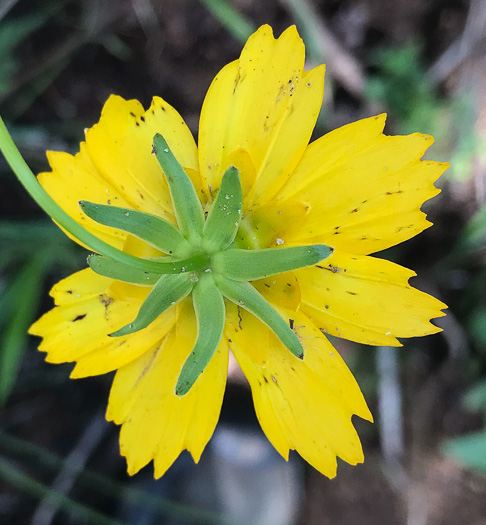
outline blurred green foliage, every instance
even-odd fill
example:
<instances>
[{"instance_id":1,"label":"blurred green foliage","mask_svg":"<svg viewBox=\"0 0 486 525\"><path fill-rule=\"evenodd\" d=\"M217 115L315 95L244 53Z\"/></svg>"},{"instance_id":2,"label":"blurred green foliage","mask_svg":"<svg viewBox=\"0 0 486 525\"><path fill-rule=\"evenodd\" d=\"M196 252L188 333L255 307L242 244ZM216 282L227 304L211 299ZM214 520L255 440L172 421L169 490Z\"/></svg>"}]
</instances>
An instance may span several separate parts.
<instances>
[{"instance_id":1,"label":"blurred green foliage","mask_svg":"<svg viewBox=\"0 0 486 525\"><path fill-rule=\"evenodd\" d=\"M0 295L0 406L5 404L13 388L24 352L27 348L28 336L27 330L37 314L39 302L46 278L50 272L55 271L65 273L79 266L81 258L76 246L51 222L22 222L0 221L0 245L2 253L0 264L0 278L5 283Z\"/></svg>"},{"instance_id":2,"label":"blurred green foliage","mask_svg":"<svg viewBox=\"0 0 486 525\"><path fill-rule=\"evenodd\" d=\"M480 431L472 432L462 436L447 440L443 444L443 452L461 463L465 466L481 474L486 475L486 380L479 381L464 395L463 402L465 408L470 411L482 413L485 424L484 428Z\"/></svg>"},{"instance_id":3,"label":"blurred green foliage","mask_svg":"<svg viewBox=\"0 0 486 525\"><path fill-rule=\"evenodd\" d=\"M256 27L252 22L235 8L231 3L224 0L200 0L201 3L213 14L235 39L244 44L250 35L255 31Z\"/></svg>"},{"instance_id":4,"label":"blurred green foliage","mask_svg":"<svg viewBox=\"0 0 486 525\"><path fill-rule=\"evenodd\" d=\"M377 50L371 58L370 64L377 71L367 80L366 95L372 103L377 103L388 111L398 132L405 134L418 132L431 134L437 142L433 149L436 160L450 161L451 166L447 172L446 177L465 181L472 175L474 158L486 152L486 143L479 138L474 129L475 109L469 94L459 94L453 97L443 97L430 80L423 64L423 52L421 46L416 43L408 43L401 46L381 49Z\"/></svg>"},{"instance_id":5,"label":"blurred green foliage","mask_svg":"<svg viewBox=\"0 0 486 525\"><path fill-rule=\"evenodd\" d=\"M412 133L418 130L424 133L428 133L438 138L443 135L441 127L441 117L447 103L439 98L436 91L427 79L425 68L422 65L421 57L422 53L419 45L412 43L398 47L394 47L377 50L371 58L371 63L377 70L377 74L368 79L367 94L370 100L384 105L395 120L399 131L404 134Z\"/></svg>"},{"instance_id":6,"label":"blurred green foliage","mask_svg":"<svg viewBox=\"0 0 486 525\"><path fill-rule=\"evenodd\" d=\"M38 481L30 475L24 473L23 469L4 459L8 456L10 460L23 461L31 469L35 467L44 471L64 471L80 477L78 480L81 485L96 491L104 496L135 505L141 505L151 508L156 516L160 517L169 516L177 518L188 524L207 525L239 525L234 522L230 522L217 514L203 511L178 503L167 500L159 496L118 481L88 469L78 473L76 465L69 464L59 455L4 431L0 430L0 479L7 481L33 497L41 499L48 495L53 495L53 505L77 517L86 519L88 523L95 525L113 524L118 525L125 523L106 516L85 504L80 503L74 499L59 492L52 494L49 485Z\"/></svg>"},{"instance_id":7,"label":"blurred green foliage","mask_svg":"<svg viewBox=\"0 0 486 525\"><path fill-rule=\"evenodd\" d=\"M0 25L0 55L2 58L0 61L0 96L4 94L9 90L16 75L22 67L21 61L17 58L16 53L18 46L35 31L43 25L49 16L40 12L39 13L25 16L20 18L4 21Z\"/></svg>"}]
</instances>

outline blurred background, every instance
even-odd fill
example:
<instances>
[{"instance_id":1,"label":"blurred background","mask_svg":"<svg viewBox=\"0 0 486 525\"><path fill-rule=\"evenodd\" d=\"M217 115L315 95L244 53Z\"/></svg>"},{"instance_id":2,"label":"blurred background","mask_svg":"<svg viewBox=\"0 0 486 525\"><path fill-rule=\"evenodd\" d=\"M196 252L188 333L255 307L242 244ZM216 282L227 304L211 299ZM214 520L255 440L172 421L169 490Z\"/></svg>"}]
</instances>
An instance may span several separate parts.
<instances>
[{"instance_id":1,"label":"blurred background","mask_svg":"<svg viewBox=\"0 0 486 525\"><path fill-rule=\"evenodd\" d=\"M53 306L47 291L56 281L85 266L86 253L69 240L41 213L0 157L0 523L7 525L120 524L165 525L205 524L318 525L335 524L486 525L486 227L486 1L480 0L38 0L0 0L0 112L34 173L47 169L46 149L77 152L84 128L94 124L109 93L139 99L147 108L153 95L162 96L181 113L196 137L201 102L212 79L222 66L238 57L246 37L262 23L272 24L276 35L291 24L296 24L307 45L308 67L324 62L328 64L324 102L314 138L342 124L385 111L389 114L385 133L400 134L418 131L433 134L436 140L426 157L453 163L439 182L442 193L424 207L435 226L418 237L381 255L416 270L412 284L449 304L448 316L437 321L444 331L434 336L404 341L403 349L366 347L343 341L334 341L359 382L376 418L374 425L355 419L367 457L364 465L352 467L340 462L337 478L329 481L293 455L289 464L279 458L258 429L247 384L234 373L228 387L219 426L199 465L184 454L161 480L153 482L151 464L131 480L125 473L125 460L118 455L118 428L103 419L112 375L75 381L68 380L72 365L48 365L36 350L37 340L26 335L30 322Z\"/></svg>"}]
</instances>

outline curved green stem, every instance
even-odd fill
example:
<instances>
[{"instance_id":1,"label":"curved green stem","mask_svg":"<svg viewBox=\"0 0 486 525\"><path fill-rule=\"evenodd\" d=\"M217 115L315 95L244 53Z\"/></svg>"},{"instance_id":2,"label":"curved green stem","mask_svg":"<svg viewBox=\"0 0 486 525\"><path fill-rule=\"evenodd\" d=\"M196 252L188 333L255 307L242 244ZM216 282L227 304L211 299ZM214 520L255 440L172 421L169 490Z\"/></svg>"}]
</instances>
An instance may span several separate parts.
<instances>
[{"instance_id":1,"label":"curved green stem","mask_svg":"<svg viewBox=\"0 0 486 525\"><path fill-rule=\"evenodd\" d=\"M56 222L74 237L94 251L118 261L146 271L157 271L158 267L157 262L134 257L106 243L88 231L80 225L61 208L44 189L26 163L12 139L1 117L0 118L0 149L11 168L23 186L44 211Z\"/></svg>"}]
</instances>

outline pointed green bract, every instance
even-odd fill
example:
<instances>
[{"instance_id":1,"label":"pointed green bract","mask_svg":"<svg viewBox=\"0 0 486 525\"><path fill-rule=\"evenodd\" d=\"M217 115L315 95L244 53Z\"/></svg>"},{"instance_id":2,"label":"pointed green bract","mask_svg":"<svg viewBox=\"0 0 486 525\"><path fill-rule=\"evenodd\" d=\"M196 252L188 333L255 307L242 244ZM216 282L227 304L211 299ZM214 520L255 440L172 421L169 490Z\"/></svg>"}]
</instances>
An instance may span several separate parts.
<instances>
[{"instance_id":1,"label":"pointed green bract","mask_svg":"<svg viewBox=\"0 0 486 525\"><path fill-rule=\"evenodd\" d=\"M210 260L207 254L200 252L186 259L176 260L170 257L164 257L153 259L158 265L157 271L169 274L191 272L199 272L207 270L210 264Z\"/></svg>"},{"instance_id":2,"label":"pointed green bract","mask_svg":"<svg viewBox=\"0 0 486 525\"><path fill-rule=\"evenodd\" d=\"M162 168L169 187L172 202L178 225L183 236L191 242L196 243L200 241L204 225L204 217L202 207L196 191L191 181L171 151L167 143L162 135L156 134L153 141L154 152L158 161Z\"/></svg>"},{"instance_id":3,"label":"pointed green bract","mask_svg":"<svg viewBox=\"0 0 486 525\"><path fill-rule=\"evenodd\" d=\"M98 255L90 255L87 260L88 264L95 273L117 280L129 283L148 286L149 285L154 285L161 278L161 273L147 272L134 267L106 257Z\"/></svg>"},{"instance_id":4,"label":"pointed green bract","mask_svg":"<svg viewBox=\"0 0 486 525\"><path fill-rule=\"evenodd\" d=\"M327 246L317 244L313 245L284 248L273 248L258 250L249 250L233 248L215 254L212 259L213 270L231 279L241 281L251 281L316 264L327 257L332 253L332 249Z\"/></svg>"},{"instance_id":5,"label":"pointed green bract","mask_svg":"<svg viewBox=\"0 0 486 525\"><path fill-rule=\"evenodd\" d=\"M158 275L159 277L164 274L180 274L205 271L209 268L210 262L209 256L203 253L199 253L186 259L180 260L175 260L170 257L163 257L155 259L150 259L155 271L148 271L140 270L129 265L122 264L103 256L94 255L90 257L100 257L96 259L89 258L88 262L95 272L108 277L118 278L113 276L111 272L120 272L121 276L129 276L129 268L133 269L133 275L146 276L153 276ZM137 281L125 281L135 283ZM142 282L137 284L143 284Z\"/></svg>"},{"instance_id":6,"label":"pointed green bract","mask_svg":"<svg viewBox=\"0 0 486 525\"><path fill-rule=\"evenodd\" d=\"M187 240L184 238L176 227L164 219L151 214L129 209L107 205L98 204L87 201L80 201L79 204L84 213L93 220L101 224L121 230L131 234L145 241L165 254L173 254L184 258L190 252L190 246Z\"/></svg>"},{"instance_id":7,"label":"pointed green bract","mask_svg":"<svg viewBox=\"0 0 486 525\"><path fill-rule=\"evenodd\" d=\"M210 257L204 253L198 253L186 259L178 260L168 257L163 257L151 259L155 271L147 272L136 269L139 275L145 274L152 275L173 274L181 274L185 273L206 271L210 265ZM118 265L110 265L109 261L114 261L103 256L98 256L101 258L94 263L96 266L92 268L95 272L108 277L113 277L108 272L112 270L117 271L123 271L122 267L130 267L121 263ZM135 281L126 281L130 283ZM103 273L105 271L108 273Z\"/></svg>"},{"instance_id":8,"label":"pointed green bract","mask_svg":"<svg viewBox=\"0 0 486 525\"><path fill-rule=\"evenodd\" d=\"M161 276L143 303L135 320L109 335L113 337L117 337L134 333L145 328L155 320L161 314L191 293L194 283L191 274L181 274L173 275L167 274Z\"/></svg>"},{"instance_id":9,"label":"pointed green bract","mask_svg":"<svg viewBox=\"0 0 486 525\"><path fill-rule=\"evenodd\" d=\"M219 290L225 297L254 315L270 328L290 351L293 354L300 359L303 359L304 351L297 336L287 323L263 296L248 282L235 281L219 275L215 277Z\"/></svg>"},{"instance_id":10,"label":"pointed green bract","mask_svg":"<svg viewBox=\"0 0 486 525\"><path fill-rule=\"evenodd\" d=\"M218 194L209 212L203 231L203 238L202 247L209 252L213 253L226 248L232 243L236 235L240 223L243 201L242 189L238 169L230 165L224 174Z\"/></svg>"},{"instance_id":11,"label":"pointed green bract","mask_svg":"<svg viewBox=\"0 0 486 525\"><path fill-rule=\"evenodd\" d=\"M211 275L205 275L194 287L192 295L197 322L197 338L192 351L185 362L178 379L175 392L179 396L183 396L188 392L206 367L214 354L223 334L225 319L225 309L223 297Z\"/></svg>"}]
</instances>

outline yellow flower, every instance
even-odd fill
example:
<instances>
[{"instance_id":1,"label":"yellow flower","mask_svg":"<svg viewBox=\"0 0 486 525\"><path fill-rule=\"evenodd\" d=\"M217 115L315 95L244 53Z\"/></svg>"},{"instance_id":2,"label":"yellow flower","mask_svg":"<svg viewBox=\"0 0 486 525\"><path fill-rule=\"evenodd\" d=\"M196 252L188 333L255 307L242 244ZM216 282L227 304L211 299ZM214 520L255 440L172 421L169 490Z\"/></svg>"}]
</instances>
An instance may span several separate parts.
<instances>
[{"instance_id":1,"label":"yellow flower","mask_svg":"<svg viewBox=\"0 0 486 525\"><path fill-rule=\"evenodd\" d=\"M184 393L176 392L181 371L194 346L198 330L193 302L181 292L169 307L139 331L129 330L153 287L129 283L85 269L59 282L51 291L57 306L33 325L30 333L44 337L40 347L50 363L77 362L70 377L79 378L115 371L106 417L121 426L120 445L131 475L153 460L156 478L162 475L185 448L197 462L218 421L226 380L229 348L250 383L258 419L269 440L285 459L292 448L324 475L335 476L337 455L352 465L364 460L361 445L350 418L354 414L371 421L371 415L354 378L324 333L367 344L399 346L397 338L421 336L439 331L429 320L442 315L444 304L407 284L413 272L393 263L368 255L409 239L430 226L419 206L440 191L432 185L448 165L420 159L434 139L422 134L392 137L383 135L384 114L344 126L308 144L321 105L324 79L324 65L304 72L304 45L293 26L275 40L270 27L264 25L249 39L239 59L224 67L211 84L202 108L198 147L179 113L158 96L146 112L137 101L111 96L104 106L100 122L89 129L77 155L48 152L51 172L39 174L40 183L68 214L110 245L140 258L161 258L162 252L136 235L103 224L95 212L111 206L153 214L184 230L177 214L176 198L157 160L164 153L151 154L154 137L160 132L189 177L204 211L210 212L225 174L237 167L243 200L236 225L234 245L253 254L270 248L273 261L279 261L289 247L331 247L315 261L298 264L294 270L256 280L244 277L279 313L277 324L283 320L303 351L303 357L270 328L246 309L243 301L228 301L229 293L224 293L224 334L203 372L196 374ZM95 209L89 202L105 205Z\"/></svg>"}]
</instances>

